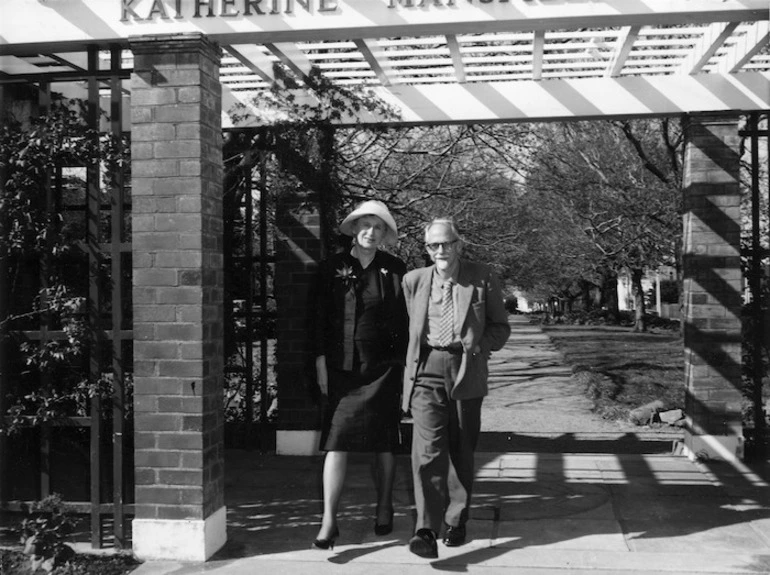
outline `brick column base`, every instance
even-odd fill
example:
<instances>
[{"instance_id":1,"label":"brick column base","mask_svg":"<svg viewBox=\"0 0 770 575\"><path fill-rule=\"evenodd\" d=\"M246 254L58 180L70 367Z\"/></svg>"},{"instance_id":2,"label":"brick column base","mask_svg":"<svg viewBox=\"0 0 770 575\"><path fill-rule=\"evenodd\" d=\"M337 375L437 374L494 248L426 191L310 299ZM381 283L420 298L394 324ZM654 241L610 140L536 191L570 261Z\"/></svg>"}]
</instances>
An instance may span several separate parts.
<instances>
[{"instance_id":1,"label":"brick column base","mask_svg":"<svg viewBox=\"0 0 770 575\"><path fill-rule=\"evenodd\" d=\"M213 514L202 520L150 519L135 519L132 523L132 550L135 556L143 560L170 560L202 562L207 560L226 543L226 509L223 505Z\"/></svg>"},{"instance_id":2,"label":"brick column base","mask_svg":"<svg viewBox=\"0 0 770 575\"><path fill-rule=\"evenodd\" d=\"M741 410L741 334L742 276L740 264L740 234L739 141L737 117L694 116L689 118L686 127L687 139L684 172L684 330L687 428L683 450L689 457L735 461L743 457L743 444Z\"/></svg>"}]
</instances>

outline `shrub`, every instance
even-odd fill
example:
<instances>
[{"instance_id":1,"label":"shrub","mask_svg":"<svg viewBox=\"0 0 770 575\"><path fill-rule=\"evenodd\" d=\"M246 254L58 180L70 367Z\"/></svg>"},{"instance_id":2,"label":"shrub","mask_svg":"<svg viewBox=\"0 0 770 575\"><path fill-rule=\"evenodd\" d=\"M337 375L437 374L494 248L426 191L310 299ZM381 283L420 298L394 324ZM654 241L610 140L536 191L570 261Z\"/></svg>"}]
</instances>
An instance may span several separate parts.
<instances>
[{"instance_id":1,"label":"shrub","mask_svg":"<svg viewBox=\"0 0 770 575\"><path fill-rule=\"evenodd\" d=\"M109 369L97 382L88 375L88 358L93 352L95 339L88 315L88 263L79 247L85 236L85 218L72 217L74 207L86 204L87 165L99 166L105 190L115 185L116 174L127 174L129 143L90 128L87 119L90 110L86 101L53 95L48 112L29 120L9 117L0 128L0 166L2 173L0 192L0 253L7 267L0 286L8 295L7 308L0 320L0 339L8 349L8 369L3 375L7 409L1 416L12 416L9 425L0 417L0 433L12 433L24 425L36 425L59 418L86 415L90 398L101 393L106 407L111 397ZM42 325L65 336L41 340L29 337L23 332L40 330ZM103 263L90 273L98 274L99 281L107 283L109 264ZM107 216L100 210L100 226L107 226ZM61 208L58 213L51 213L52 205ZM44 201L49 193L55 201ZM130 407L132 403L129 397L124 405ZM121 278L109 278L115 283Z\"/></svg>"},{"instance_id":2,"label":"shrub","mask_svg":"<svg viewBox=\"0 0 770 575\"><path fill-rule=\"evenodd\" d=\"M135 558L127 554L99 555L84 553L74 555L64 563L54 566L49 575L125 575L136 569L140 565ZM0 549L0 575L33 575L35 572L29 564L28 557L19 551L8 549Z\"/></svg>"},{"instance_id":3,"label":"shrub","mask_svg":"<svg viewBox=\"0 0 770 575\"><path fill-rule=\"evenodd\" d=\"M32 574L40 567L50 572L55 565L67 560L73 555L72 549L65 543L65 539L72 533L77 522L73 510L66 505L58 494L52 494L43 499L27 505L25 511L27 515L23 520L20 527L21 542L24 547L24 553L29 556Z\"/></svg>"}]
</instances>

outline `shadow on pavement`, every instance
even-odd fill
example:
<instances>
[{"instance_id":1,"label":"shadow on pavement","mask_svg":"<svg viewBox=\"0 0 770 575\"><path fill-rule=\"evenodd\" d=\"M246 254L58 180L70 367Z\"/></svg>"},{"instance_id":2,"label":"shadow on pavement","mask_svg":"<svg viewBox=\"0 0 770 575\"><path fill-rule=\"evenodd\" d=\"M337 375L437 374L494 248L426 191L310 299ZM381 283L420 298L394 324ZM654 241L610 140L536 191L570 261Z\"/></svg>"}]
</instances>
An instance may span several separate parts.
<instances>
[{"instance_id":1,"label":"shadow on pavement","mask_svg":"<svg viewBox=\"0 0 770 575\"><path fill-rule=\"evenodd\" d=\"M448 549L440 545L440 559L429 562L433 569L463 573L469 565L504 566L518 553L612 553L624 555L640 553L741 554L761 570L770 571L770 494L767 465L739 470L724 462L695 462L669 454L631 453L618 454L617 443L607 440L569 439L572 453L548 449L548 438L537 439L538 452L482 452L477 455L477 480L469 528L469 542L461 548ZM258 556L297 557L296 553L334 564L413 561L405 546L413 530L411 481L408 455L398 455L395 530L389 537L378 538L373 535L374 494L370 474L370 457L352 456L339 516L341 533L337 549L321 557L308 550L320 523L322 504L320 483L321 457L290 457L231 450L227 455L228 544L212 559L216 562ZM622 439L633 445L632 436Z\"/></svg>"}]
</instances>

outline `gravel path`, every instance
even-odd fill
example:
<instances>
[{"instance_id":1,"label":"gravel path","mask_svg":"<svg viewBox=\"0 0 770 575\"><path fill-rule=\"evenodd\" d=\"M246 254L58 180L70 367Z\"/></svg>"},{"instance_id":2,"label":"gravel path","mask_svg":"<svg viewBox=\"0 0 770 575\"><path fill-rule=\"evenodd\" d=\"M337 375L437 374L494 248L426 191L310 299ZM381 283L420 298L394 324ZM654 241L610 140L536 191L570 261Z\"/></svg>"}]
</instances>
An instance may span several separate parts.
<instances>
[{"instance_id":1,"label":"gravel path","mask_svg":"<svg viewBox=\"0 0 770 575\"><path fill-rule=\"evenodd\" d=\"M677 436L680 432L660 432L638 427L632 424L606 421L591 413L591 402L584 394L583 388L572 376L571 369L549 338L538 325L529 323L528 318L522 315L510 315L510 321L512 330L511 337L503 349L493 354L490 360L489 396L484 400L482 418L482 432L509 432L517 434L532 435L562 436L566 434L594 434L615 435L649 433Z\"/></svg>"}]
</instances>

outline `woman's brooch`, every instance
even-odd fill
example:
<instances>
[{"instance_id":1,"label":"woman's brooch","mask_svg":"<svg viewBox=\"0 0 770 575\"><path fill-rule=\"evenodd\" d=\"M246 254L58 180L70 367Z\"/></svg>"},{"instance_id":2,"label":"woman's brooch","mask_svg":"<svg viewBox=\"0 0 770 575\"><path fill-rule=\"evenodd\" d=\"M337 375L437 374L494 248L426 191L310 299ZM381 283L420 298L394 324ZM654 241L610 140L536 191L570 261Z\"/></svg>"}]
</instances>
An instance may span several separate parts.
<instances>
[{"instance_id":1,"label":"woman's brooch","mask_svg":"<svg viewBox=\"0 0 770 575\"><path fill-rule=\"evenodd\" d=\"M381 268L380 271L380 272L383 276L387 276L388 272L389 271L385 268Z\"/></svg>"},{"instance_id":2,"label":"woman's brooch","mask_svg":"<svg viewBox=\"0 0 770 575\"><path fill-rule=\"evenodd\" d=\"M345 265L341 269L337 269L335 277L341 279L342 283L347 287L353 285L357 278L352 267Z\"/></svg>"}]
</instances>

